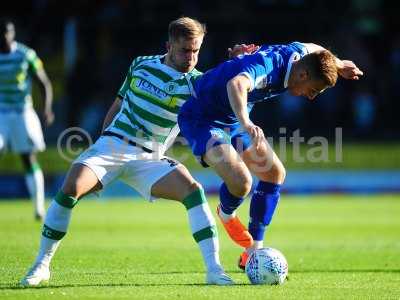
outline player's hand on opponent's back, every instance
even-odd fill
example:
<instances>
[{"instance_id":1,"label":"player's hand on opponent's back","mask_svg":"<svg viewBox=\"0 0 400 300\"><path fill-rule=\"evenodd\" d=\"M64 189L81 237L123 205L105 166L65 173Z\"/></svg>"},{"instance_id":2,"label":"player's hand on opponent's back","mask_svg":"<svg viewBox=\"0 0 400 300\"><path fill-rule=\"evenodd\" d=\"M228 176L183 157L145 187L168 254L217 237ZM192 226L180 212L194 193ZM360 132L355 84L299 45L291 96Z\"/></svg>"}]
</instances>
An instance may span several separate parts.
<instances>
[{"instance_id":1,"label":"player's hand on opponent's back","mask_svg":"<svg viewBox=\"0 0 400 300\"><path fill-rule=\"evenodd\" d=\"M264 144L265 138L263 131L260 127L256 125L251 122L248 123L243 125L243 127L250 135L252 139L253 143L257 151L261 146L263 142Z\"/></svg>"},{"instance_id":2,"label":"player's hand on opponent's back","mask_svg":"<svg viewBox=\"0 0 400 300\"><path fill-rule=\"evenodd\" d=\"M257 51L260 47L260 46L253 44L248 44L250 45L244 44L237 44L232 48L228 48L228 57L231 58L235 57L242 54L251 54Z\"/></svg>"},{"instance_id":3,"label":"player's hand on opponent's back","mask_svg":"<svg viewBox=\"0 0 400 300\"><path fill-rule=\"evenodd\" d=\"M51 126L54 121L55 117L53 111L50 109L45 109L43 112L44 122L46 126Z\"/></svg>"},{"instance_id":4,"label":"player's hand on opponent's back","mask_svg":"<svg viewBox=\"0 0 400 300\"><path fill-rule=\"evenodd\" d=\"M358 78L363 75L363 73L352 61L348 60L343 60L342 59L341 64L338 68L338 74L342 77L346 79L356 80L360 79Z\"/></svg>"}]
</instances>

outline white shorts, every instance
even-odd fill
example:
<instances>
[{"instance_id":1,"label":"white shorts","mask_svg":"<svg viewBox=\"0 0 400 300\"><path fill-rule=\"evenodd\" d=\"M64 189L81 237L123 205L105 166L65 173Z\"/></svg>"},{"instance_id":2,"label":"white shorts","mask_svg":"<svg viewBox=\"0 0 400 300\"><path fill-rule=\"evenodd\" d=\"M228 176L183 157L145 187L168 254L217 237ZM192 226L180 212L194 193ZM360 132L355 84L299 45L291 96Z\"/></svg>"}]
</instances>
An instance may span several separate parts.
<instances>
[{"instance_id":1,"label":"white shorts","mask_svg":"<svg viewBox=\"0 0 400 300\"><path fill-rule=\"evenodd\" d=\"M32 107L29 106L24 108L0 108L0 152L6 149L15 153L30 153L45 150L45 144L41 125L38 116Z\"/></svg>"},{"instance_id":2,"label":"white shorts","mask_svg":"<svg viewBox=\"0 0 400 300\"><path fill-rule=\"evenodd\" d=\"M95 174L104 187L108 185L111 181L118 179L135 189L138 192L147 200L154 200L155 198L151 196L151 188L157 181L175 169L180 164L175 161L163 155L159 155L155 153L148 153L139 147L135 147L116 137L110 136L101 136L98 140L77 158L73 163L78 163L83 164L90 168Z\"/></svg>"}]
</instances>

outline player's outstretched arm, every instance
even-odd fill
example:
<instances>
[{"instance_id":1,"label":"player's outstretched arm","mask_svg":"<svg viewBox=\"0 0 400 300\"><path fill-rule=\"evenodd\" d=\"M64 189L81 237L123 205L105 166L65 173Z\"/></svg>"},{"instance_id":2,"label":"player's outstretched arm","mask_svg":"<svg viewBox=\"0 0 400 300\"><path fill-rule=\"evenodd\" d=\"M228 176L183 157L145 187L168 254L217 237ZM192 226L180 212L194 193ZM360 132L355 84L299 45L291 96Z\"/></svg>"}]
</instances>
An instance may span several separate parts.
<instances>
[{"instance_id":1,"label":"player's outstretched arm","mask_svg":"<svg viewBox=\"0 0 400 300\"><path fill-rule=\"evenodd\" d=\"M44 109L43 114L46 126L47 125L48 126L52 124L54 120L54 114L52 109L53 97L53 92L52 85L44 69L42 68L35 73L34 74L34 79L39 83L45 103L44 101Z\"/></svg>"},{"instance_id":2,"label":"player's outstretched arm","mask_svg":"<svg viewBox=\"0 0 400 300\"><path fill-rule=\"evenodd\" d=\"M349 60L342 60L336 57L336 64L338 72L339 75L345 79L354 80L358 80L363 74L363 73L355 64L355 63ZM308 53L313 53L313 52L326 50L326 49L319 45L312 43L303 43L307 49Z\"/></svg>"}]
</instances>

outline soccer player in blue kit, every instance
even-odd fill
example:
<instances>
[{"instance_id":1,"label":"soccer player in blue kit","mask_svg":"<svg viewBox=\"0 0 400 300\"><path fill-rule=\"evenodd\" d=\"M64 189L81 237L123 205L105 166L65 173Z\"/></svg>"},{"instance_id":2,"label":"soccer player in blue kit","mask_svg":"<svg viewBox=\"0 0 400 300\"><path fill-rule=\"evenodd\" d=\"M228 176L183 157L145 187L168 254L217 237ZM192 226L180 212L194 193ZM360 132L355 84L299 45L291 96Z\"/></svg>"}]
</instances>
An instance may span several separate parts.
<instances>
[{"instance_id":1,"label":"soccer player in blue kit","mask_svg":"<svg viewBox=\"0 0 400 300\"><path fill-rule=\"evenodd\" d=\"M316 44L293 42L285 45L262 45L257 52L250 55L243 55L223 63L205 73L201 78L197 79L194 85L194 95L182 107L178 116L178 121L182 134L188 141L194 155L198 157L204 167L210 166L224 181L220 188L220 203L216 211L230 237L239 245L247 249L240 256L239 267L244 268L249 254L256 249L262 248L265 230L270 223L279 200L281 187L285 178L285 168L266 140L262 129L254 124L249 117L249 113L256 102L265 101L287 91L296 96L304 96L312 100L327 88L335 86L338 76L357 81L363 74L352 61L338 59L331 52ZM248 231L234 213L252 189L252 172L259 180L251 198Z\"/></svg>"}]
</instances>

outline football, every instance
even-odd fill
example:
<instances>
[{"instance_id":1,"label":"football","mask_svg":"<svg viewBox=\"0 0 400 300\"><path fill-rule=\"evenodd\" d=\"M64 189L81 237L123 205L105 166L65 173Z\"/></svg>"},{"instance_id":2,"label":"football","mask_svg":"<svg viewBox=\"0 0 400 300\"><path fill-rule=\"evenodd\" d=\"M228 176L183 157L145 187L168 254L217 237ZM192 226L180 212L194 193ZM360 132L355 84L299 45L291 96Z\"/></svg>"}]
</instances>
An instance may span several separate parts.
<instances>
[{"instance_id":1,"label":"football","mask_svg":"<svg viewBox=\"0 0 400 300\"><path fill-rule=\"evenodd\" d=\"M288 273L288 265L286 259L283 254L279 251L275 249L271 248L261 248L253 252L249 257L245 267L245 271L249 279L252 284L261 285L263 284L268 285L278 285L283 284L285 280Z\"/></svg>"}]
</instances>

